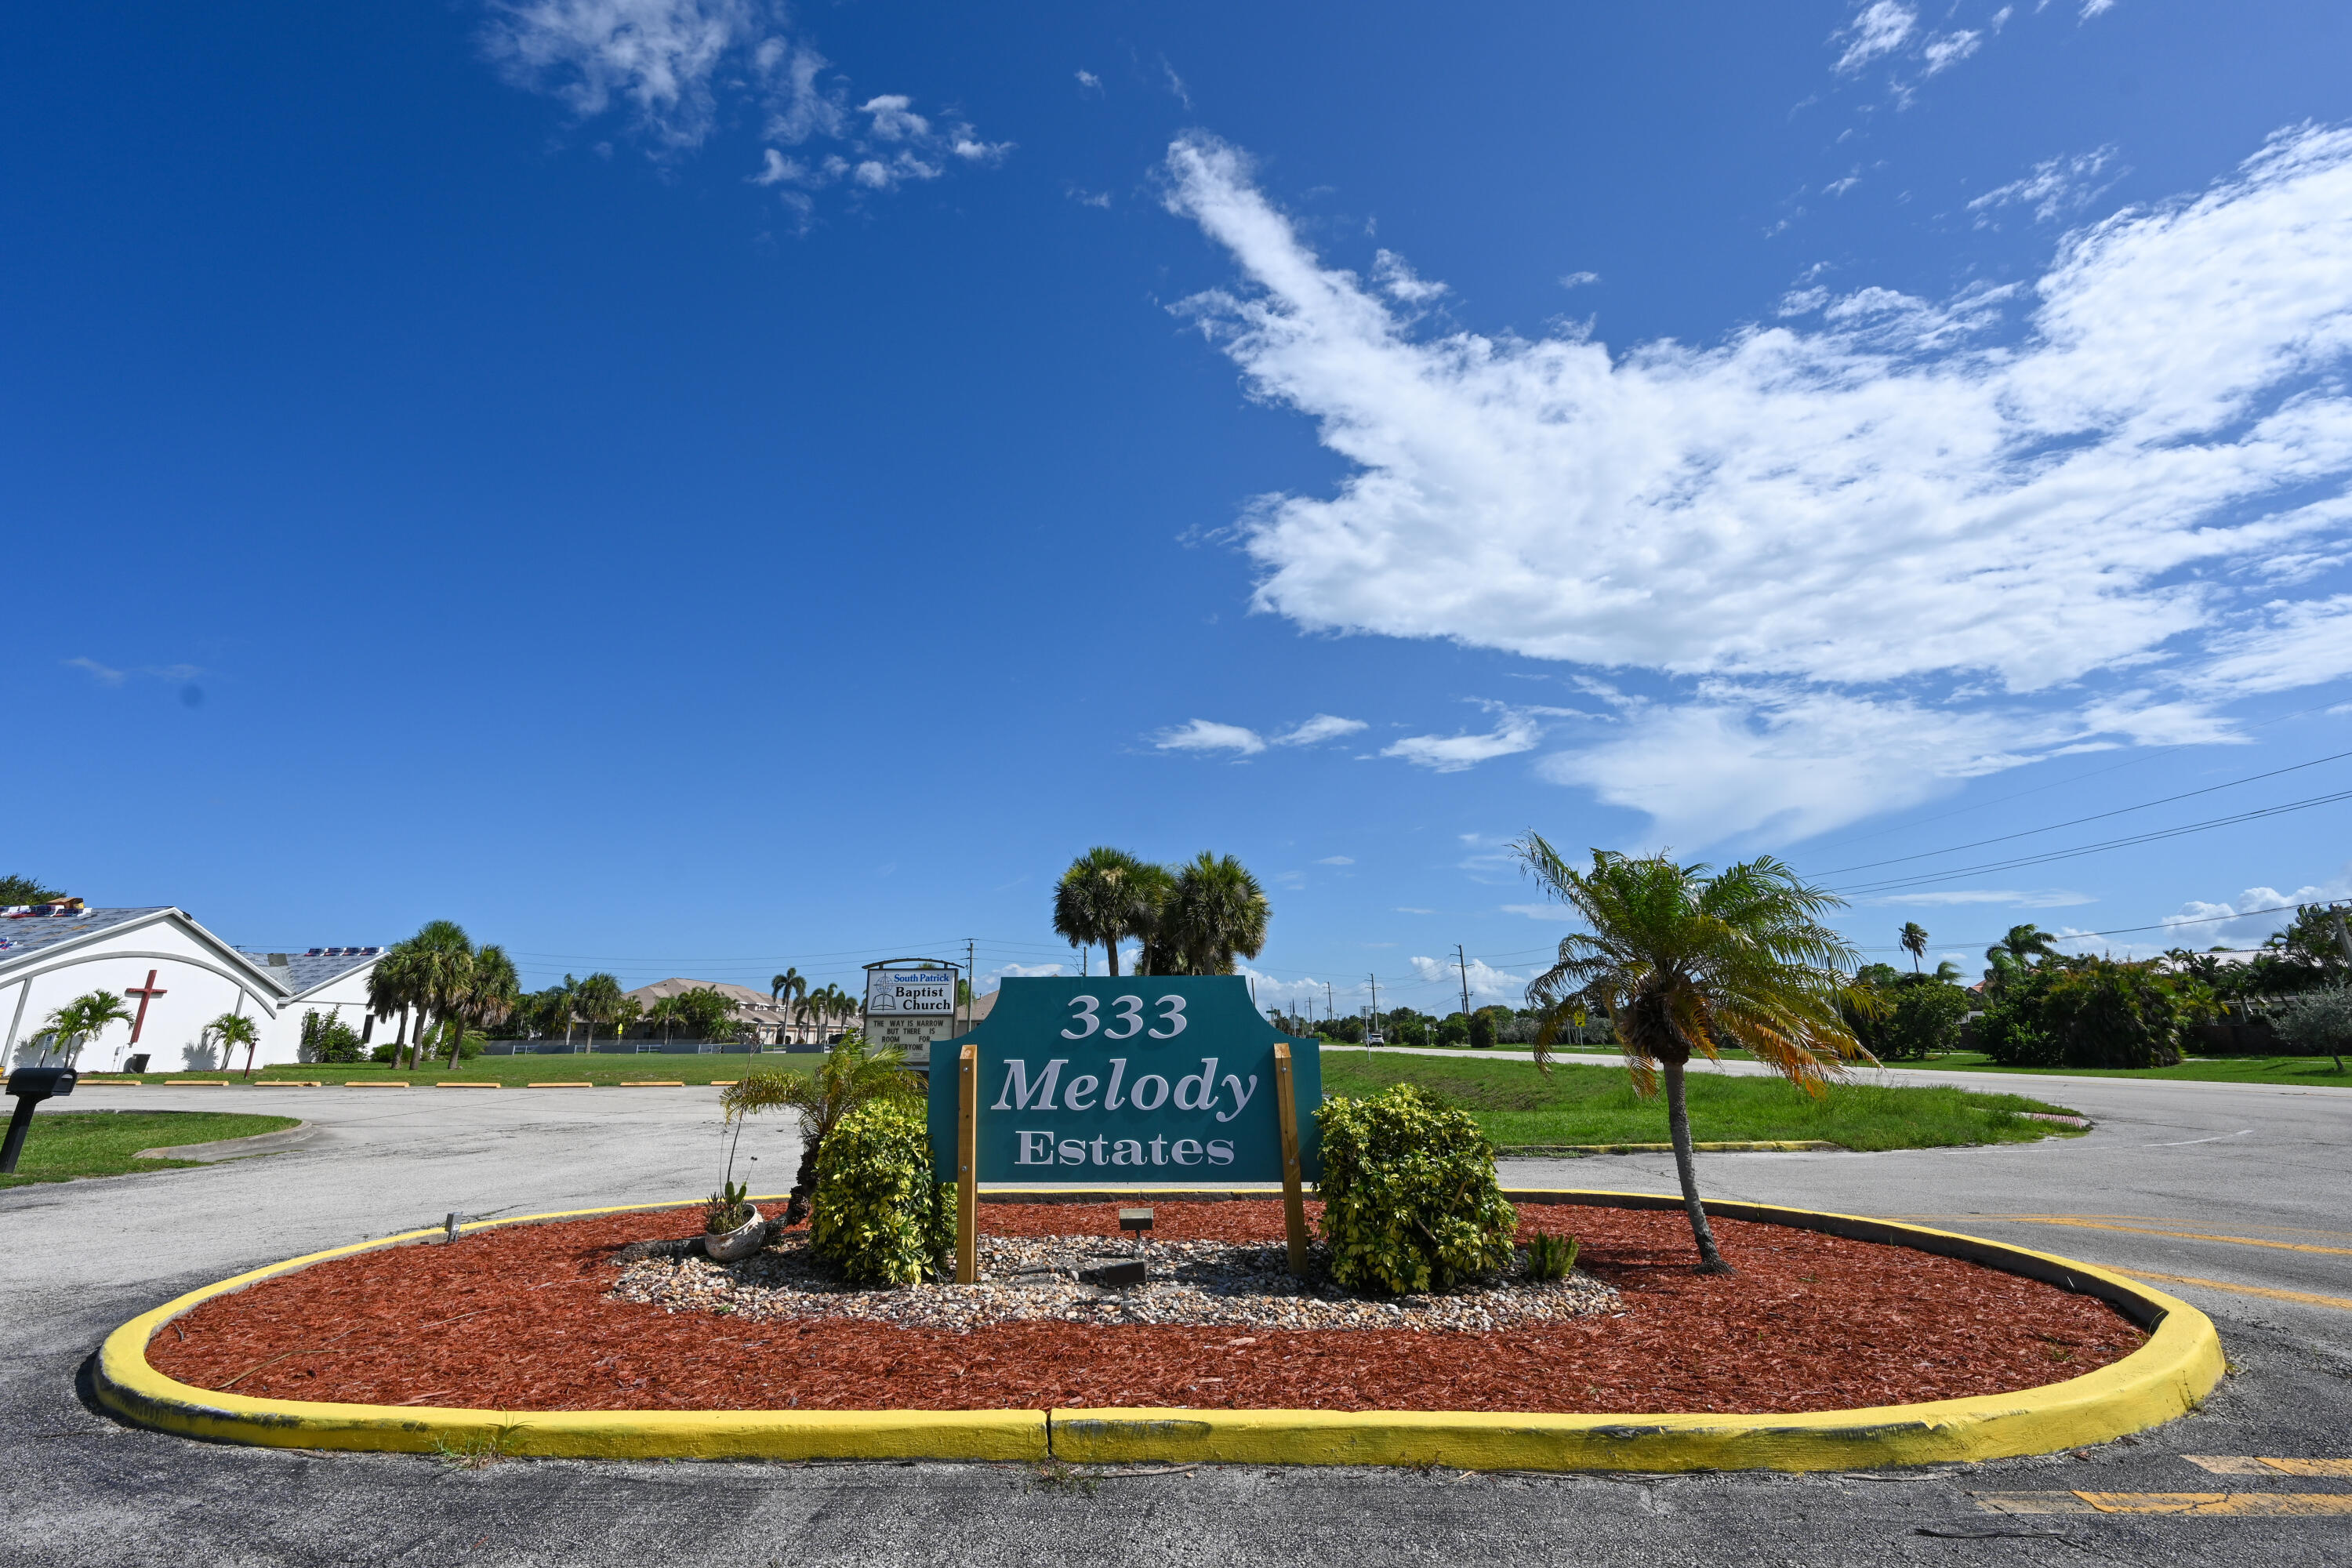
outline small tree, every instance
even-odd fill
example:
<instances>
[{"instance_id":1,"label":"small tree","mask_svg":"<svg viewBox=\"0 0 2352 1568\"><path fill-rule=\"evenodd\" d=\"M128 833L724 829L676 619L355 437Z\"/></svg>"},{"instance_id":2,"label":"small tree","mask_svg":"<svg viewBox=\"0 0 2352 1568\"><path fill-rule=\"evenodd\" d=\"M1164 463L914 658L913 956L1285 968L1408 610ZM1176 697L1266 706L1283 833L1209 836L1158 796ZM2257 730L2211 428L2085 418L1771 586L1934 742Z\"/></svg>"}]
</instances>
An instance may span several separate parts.
<instances>
[{"instance_id":1,"label":"small tree","mask_svg":"<svg viewBox=\"0 0 2352 1568\"><path fill-rule=\"evenodd\" d=\"M2325 1054L2333 1057L2336 1072L2345 1072L2343 1055L2352 1045L2352 988L2331 987L2292 997L2277 1005L2269 1015L2275 1033L2297 1054L2314 1056Z\"/></svg>"},{"instance_id":2,"label":"small tree","mask_svg":"<svg viewBox=\"0 0 2352 1568\"><path fill-rule=\"evenodd\" d=\"M51 902L65 897L60 891L47 888L35 879L11 874L0 876L0 907L27 906Z\"/></svg>"},{"instance_id":3,"label":"small tree","mask_svg":"<svg viewBox=\"0 0 2352 1568\"><path fill-rule=\"evenodd\" d=\"M109 991L96 991L74 999L49 1014L45 1026L54 1037L67 1066L71 1066L82 1047L93 1043L108 1026L117 1021L130 1023L132 1016L121 995ZM46 1046L41 1059L46 1062L48 1049Z\"/></svg>"}]
</instances>

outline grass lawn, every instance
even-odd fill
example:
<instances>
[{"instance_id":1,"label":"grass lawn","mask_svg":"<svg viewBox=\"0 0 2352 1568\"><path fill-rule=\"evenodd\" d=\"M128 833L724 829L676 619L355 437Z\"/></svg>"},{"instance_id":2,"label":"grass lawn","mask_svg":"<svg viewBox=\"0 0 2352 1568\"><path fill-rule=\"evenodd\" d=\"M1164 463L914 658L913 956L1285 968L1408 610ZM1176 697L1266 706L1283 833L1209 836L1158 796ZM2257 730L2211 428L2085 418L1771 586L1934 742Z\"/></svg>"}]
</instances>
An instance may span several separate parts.
<instances>
[{"instance_id":1,"label":"grass lawn","mask_svg":"<svg viewBox=\"0 0 2352 1568\"><path fill-rule=\"evenodd\" d=\"M2020 1111L2065 1112L2065 1108L2013 1095L1987 1094L1945 1087L1834 1086L1817 1099L1778 1079L1731 1078L1695 1070L1687 1079L1694 1140L1700 1142L1819 1140L1858 1151L2032 1141L2073 1131L2021 1117ZM1357 1050L1328 1050L1323 1057L1323 1087L1334 1095L1362 1096L1400 1081L1414 1081L1471 1111L1497 1147L1666 1142L1668 1135L1663 1100L1642 1100L1623 1069L1567 1064L1545 1077L1532 1063L1488 1058L1433 1058Z\"/></svg>"},{"instance_id":2,"label":"grass lawn","mask_svg":"<svg viewBox=\"0 0 2352 1568\"><path fill-rule=\"evenodd\" d=\"M199 1162L131 1158L138 1150L199 1143L275 1131L296 1125L297 1118L272 1115L180 1111L53 1110L45 1107L35 1113L16 1173L0 1177L0 1187L189 1166Z\"/></svg>"},{"instance_id":3,"label":"grass lawn","mask_svg":"<svg viewBox=\"0 0 2352 1568\"><path fill-rule=\"evenodd\" d=\"M533 1081L586 1081L604 1087L636 1080L678 1081L696 1086L740 1079L749 1070L808 1072L822 1058L815 1054L770 1052L758 1055L644 1055L610 1053L479 1057L451 1068L445 1064L427 1063L413 1070L396 1070L386 1065L287 1064L257 1069L255 1079L311 1081L336 1084L370 1080L404 1079L415 1086L428 1086L443 1080L493 1081L516 1089ZM222 1080L237 1087L247 1084L240 1071L149 1073L140 1081L157 1085L167 1079ZM122 1076L97 1071L92 1076L110 1079Z\"/></svg>"},{"instance_id":4,"label":"grass lawn","mask_svg":"<svg viewBox=\"0 0 2352 1568\"><path fill-rule=\"evenodd\" d=\"M2033 1068L2000 1066L1980 1053L1965 1052L1937 1058L1927 1062L1893 1065L1937 1070L1996 1072L2035 1075L2167 1079L2192 1081L2352 1088L2352 1073L2338 1070L2333 1058L2326 1057L2260 1057L2195 1058L2171 1068L2135 1069L2056 1068Z\"/></svg>"}]
</instances>

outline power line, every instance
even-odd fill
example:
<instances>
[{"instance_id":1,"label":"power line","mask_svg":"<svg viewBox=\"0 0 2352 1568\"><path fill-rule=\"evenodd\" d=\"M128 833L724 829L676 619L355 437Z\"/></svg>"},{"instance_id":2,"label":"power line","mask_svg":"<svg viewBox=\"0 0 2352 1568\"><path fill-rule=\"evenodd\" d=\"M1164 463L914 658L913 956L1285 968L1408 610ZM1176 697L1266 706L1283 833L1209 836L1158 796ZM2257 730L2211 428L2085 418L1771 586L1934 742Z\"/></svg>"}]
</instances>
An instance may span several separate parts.
<instances>
[{"instance_id":1,"label":"power line","mask_svg":"<svg viewBox=\"0 0 2352 1568\"><path fill-rule=\"evenodd\" d=\"M1838 836L1829 839L1830 843L1860 843L1895 833L1912 831L1925 826L2077 783L2122 769L2140 765L2200 742L2179 742L2154 750L2103 768L2093 769L2008 795L1973 803L1932 816L1909 820L1867 833ZM2331 704L2320 703L2248 725L2247 730L2260 730L2320 710Z\"/></svg>"},{"instance_id":2,"label":"power line","mask_svg":"<svg viewBox=\"0 0 2352 1568\"><path fill-rule=\"evenodd\" d=\"M2352 756L2352 751L2347 752L2203 788L2047 826L1939 849L1824 871L1817 874L1827 878L1853 871L1928 858L2057 830L2228 789Z\"/></svg>"},{"instance_id":3,"label":"power line","mask_svg":"<svg viewBox=\"0 0 2352 1568\"><path fill-rule=\"evenodd\" d=\"M2072 848L1958 868L1925 877L1891 879L1834 890L1843 895L1875 894L1995 871L2008 870L2154 842L2352 799L2352 789L2196 823Z\"/></svg>"}]
</instances>

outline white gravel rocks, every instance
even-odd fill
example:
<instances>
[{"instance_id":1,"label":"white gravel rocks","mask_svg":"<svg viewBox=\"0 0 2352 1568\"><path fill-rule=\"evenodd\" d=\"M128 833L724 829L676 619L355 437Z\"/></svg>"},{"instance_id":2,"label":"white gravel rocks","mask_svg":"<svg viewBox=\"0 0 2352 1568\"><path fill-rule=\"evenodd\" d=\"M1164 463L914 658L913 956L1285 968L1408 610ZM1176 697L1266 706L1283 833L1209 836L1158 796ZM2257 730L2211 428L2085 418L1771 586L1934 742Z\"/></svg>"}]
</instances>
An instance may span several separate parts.
<instances>
[{"instance_id":1,"label":"white gravel rocks","mask_svg":"<svg viewBox=\"0 0 2352 1568\"><path fill-rule=\"evenodd\" d=\"M729 1267L698 1257L642 1258L626 1265L612 1293L622 1300L763 1319L834 1318L957 1331L1012 1321L1249 1327L1280 1330L1387 1329L1474 1331L1579 1319L1624 1310L1613 1288L1580 1272L1554 1281L1537 1281L1525 1274L1523 1255L1503 1278L1453 1292L1373 1300L1349 1294L1322 1275L1319 1245L1315 1277L1303 1280L1288 1275L1284 1244L1208 1241L1132 1242L1098 1236L982 1238L981 1283L881 1288L845 1287L811 1256L803 1233ZM1141 1256L1150 1273L1142 1286L1104 1289L1080 1281L1080 1271Z\"/></svg>"}]
</instances>

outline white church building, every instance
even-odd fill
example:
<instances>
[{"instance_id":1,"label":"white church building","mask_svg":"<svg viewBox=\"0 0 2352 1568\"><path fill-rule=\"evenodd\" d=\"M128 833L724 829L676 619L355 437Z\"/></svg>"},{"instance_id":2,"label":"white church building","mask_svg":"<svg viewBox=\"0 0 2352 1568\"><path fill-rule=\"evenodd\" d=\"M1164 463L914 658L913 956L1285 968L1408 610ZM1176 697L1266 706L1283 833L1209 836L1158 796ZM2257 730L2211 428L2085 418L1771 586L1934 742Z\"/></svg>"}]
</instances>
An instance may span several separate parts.
<instances>
[{"instance_id":1,"label":"white church building","mask_svg":"<svg viewBox=\"0 0 2352 1568\"><path fill-rule=\"evenodd\" d=\"M16 1067L42 1059L50 1013L95 990L121 994L133 1021L111 1025L79 1050L76 1063L84 1072L119 1069L132 1057L147 1056L149 1071L166 1072L245 1065L242 1050L228 1063L205 1036L206 1026L225 1013L252 1018L258 1025L256 1066L298 1062L303 1017L310 1012L334 1014L370 1041L376 1028L367 1008L367 980L386 950L382 947L317 948L300 953L245 952L224 942L177 907L87 910L68 902L0 911L0 1060Z\"/></svg>"}]
</instances>

